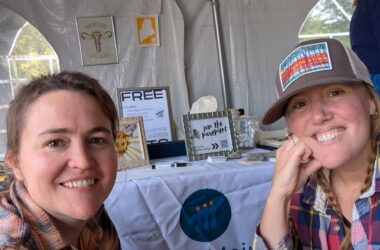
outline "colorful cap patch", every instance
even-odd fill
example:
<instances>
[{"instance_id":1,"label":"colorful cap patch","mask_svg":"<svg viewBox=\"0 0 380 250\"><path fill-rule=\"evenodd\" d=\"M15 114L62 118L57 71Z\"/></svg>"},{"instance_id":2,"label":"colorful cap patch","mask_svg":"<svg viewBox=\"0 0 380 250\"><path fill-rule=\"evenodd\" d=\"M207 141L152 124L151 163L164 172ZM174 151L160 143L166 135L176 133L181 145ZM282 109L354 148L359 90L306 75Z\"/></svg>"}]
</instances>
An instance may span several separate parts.
<instances>
[{"instance_id":1,"label":"colorful cap patch","mask_svg":"<svg viewBox=\"0 0 380 250\"><path fill-rule=\"evenodd\" d=\"M311 73L319 71L330 70L332 69L328 46L326 42L322 42L298 47L290 54L283 60L279 67L279 73L282 89L284 91L297 79L302 76Z\"/></svg>"}]
</instances>

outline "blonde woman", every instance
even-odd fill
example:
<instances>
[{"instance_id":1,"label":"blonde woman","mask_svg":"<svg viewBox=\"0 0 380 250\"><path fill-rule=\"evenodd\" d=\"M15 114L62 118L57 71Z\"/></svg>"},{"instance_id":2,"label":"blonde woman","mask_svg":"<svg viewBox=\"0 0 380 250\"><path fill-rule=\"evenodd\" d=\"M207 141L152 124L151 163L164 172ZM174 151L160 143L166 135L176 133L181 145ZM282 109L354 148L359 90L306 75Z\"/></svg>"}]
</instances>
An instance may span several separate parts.
<instances>
[{"instance_id":1,"label":"blonde woman","mask_svg":"<svg viewBox=\"0 0 380 250\"><path fill-rule=\"evenodd\" d=\"M288 249L363 249L380 247L380 178L376 154L376 138L380 126L379 115L380 101L373 89L368 70L353 51L335 39L319 39L299 43L282 62L279 67L276 83L278 98L265 114L263 124L270 124L284 116L289 130L292 134L287 142L280 147L276 154L276 165L271 190L264 209L263 216L253 243L255 248Z\"/></svg>"}]
</instances>

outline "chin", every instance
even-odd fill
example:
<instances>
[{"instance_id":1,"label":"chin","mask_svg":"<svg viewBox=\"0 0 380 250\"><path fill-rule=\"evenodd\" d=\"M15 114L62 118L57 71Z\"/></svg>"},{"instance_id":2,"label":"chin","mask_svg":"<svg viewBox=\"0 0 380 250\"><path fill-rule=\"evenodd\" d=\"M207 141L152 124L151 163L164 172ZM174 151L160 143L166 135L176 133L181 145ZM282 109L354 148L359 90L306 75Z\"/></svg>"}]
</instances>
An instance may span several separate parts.
<instances>
[{"instance_id":1,"label":"chin","mask_svg":"<svg viewBox=\"0 0 380 250\"><path fill-rule=\"evenodd\" d=\"M84 220L82 221L88 220L95 216L99 210L100 206L94 207L87 207L81 206L79 207L67 215L76 220Z\"/></svg>"},{"instance_id":2,"label":"chin","mask_svg":"<svg viewBox=\"0 0 380 250\"><path fill-rule=\"evenodd\" d=\"M94 217L95 216L97 211L94 213L80 213L70 214L69 216L73 219L82 221L86 221Z\"/></svg>"}]
</instances>

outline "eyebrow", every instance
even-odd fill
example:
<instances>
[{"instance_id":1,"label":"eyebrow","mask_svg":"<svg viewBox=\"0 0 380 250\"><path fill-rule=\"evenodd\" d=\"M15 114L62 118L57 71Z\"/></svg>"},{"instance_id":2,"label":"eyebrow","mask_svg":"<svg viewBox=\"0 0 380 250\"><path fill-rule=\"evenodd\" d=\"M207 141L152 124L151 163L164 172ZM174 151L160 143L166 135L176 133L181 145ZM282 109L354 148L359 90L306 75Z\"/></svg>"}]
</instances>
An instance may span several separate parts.
<instances>
[{"instance_id":1,"label":"eyebrow","mask_svg":"<svg viewBox=\"0 0 380 250\"><path fill-rule=\"evenodd\" d=\"M71 132L69 129L65 128L55 128L53 129L49 129L42 132L37 135L40 136L41 136L49 134L66 134ZM100 132L104 132L108 134L111 134L111 130L106 127L102 126L98 126L91 129L86 133L90 134Z\"/></svg>"}]
</instances>

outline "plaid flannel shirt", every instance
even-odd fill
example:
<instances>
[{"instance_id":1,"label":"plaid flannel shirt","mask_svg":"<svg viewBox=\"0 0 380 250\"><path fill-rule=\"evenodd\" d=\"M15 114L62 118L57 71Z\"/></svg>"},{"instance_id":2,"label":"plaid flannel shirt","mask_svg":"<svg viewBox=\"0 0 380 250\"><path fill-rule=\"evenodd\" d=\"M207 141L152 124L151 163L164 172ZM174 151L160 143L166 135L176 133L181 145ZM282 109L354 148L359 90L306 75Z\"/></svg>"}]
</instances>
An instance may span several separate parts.
<instances>
[{"instance_id":1,"label":"plaid flannel shirt","mask_svg":"<svg viewBox=\"0 0 380 250\"><path fill-rule=\"evenodd\" d=\"M290 228L288 234L277 244L276 249L338 249L344 237L344 228L343 223L329 205L325 194L318 185L315 177L311 177L302 190L296 193L291 202L290 207ZM351 232L351 240L353 249L380 249L380 176L377 161L371 185L355 202L352 213ZM263 240L256 232L253 244L253 249L267 249Z\"/></svg>"},{"instance_id":2,"label":"plaid flannel shirt","mask_svg":"<svg viewBox=\"0 0 380 250\"><path fill-rule=\"evenodd\" d=\"M15 181L11 186L9 191L1 193L0 198L0 249L37 249L41 250L56 249L75 249L68 244L64 240L46 212L34 203L22 183ZM89 220L83 229L80 234L81 239L84 249L120 249L119 240L114 226L107 214L103 205L95 217Z\"/></svg>"}]
</instances>

